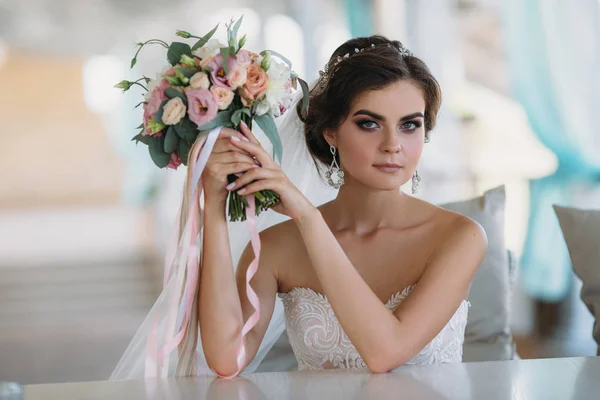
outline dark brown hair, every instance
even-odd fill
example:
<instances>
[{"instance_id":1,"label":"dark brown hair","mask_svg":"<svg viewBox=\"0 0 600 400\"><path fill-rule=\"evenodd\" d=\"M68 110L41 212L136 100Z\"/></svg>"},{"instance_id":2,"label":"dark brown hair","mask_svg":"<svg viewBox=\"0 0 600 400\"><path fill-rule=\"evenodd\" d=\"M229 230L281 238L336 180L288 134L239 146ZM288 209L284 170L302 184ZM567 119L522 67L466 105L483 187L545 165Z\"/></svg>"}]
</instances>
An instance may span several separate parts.
<instances>
[{"instance_id":1,"label":"dark brown hair","mask_svg":"<svg viewBox=\"0 0 600 400\"><path fill-rule=\"evenodd\" d=\"M400 80L409 80L422 90L426 105L425 114L425 131L427 135L434 127L441 102L441 90L437 81L423 61L414 56L401 55L400 50L404 49L400 42L390 40L382 36L376 35L368 37L360 37L349 40L336 49L328 63L325 75L311 91L309 109L305 116L301 111L302 103L298 105L297 112L304 125L306 143L315 163L319 167L317 160L329 166L333 160L330 148L323 135L324 131L337 129L347 116L353 103L358 96L367 91L381 89ZM365 49L360 52L355 54L355 49ZM345 54L350 54L348 58L343 58ZM343 60L336 62L340 56Z\"/></svg>"}]
</instances>

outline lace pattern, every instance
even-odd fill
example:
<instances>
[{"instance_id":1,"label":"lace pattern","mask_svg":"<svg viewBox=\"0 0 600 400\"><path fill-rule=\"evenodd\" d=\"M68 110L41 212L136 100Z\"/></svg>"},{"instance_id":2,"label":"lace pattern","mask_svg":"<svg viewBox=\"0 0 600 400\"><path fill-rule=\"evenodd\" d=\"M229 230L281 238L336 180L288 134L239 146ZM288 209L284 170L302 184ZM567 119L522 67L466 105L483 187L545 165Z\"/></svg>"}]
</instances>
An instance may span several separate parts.
<instances>
[{"instance_id":1,"label":"lace pattern","mask_svg":"<svg viewBox=\"0 0 600 400\"><path fill-rule=\"evenodd\" d=\"M284 306L287 331L291 346L297 359L299 370L313 370L337 368L369 371L366 364L342 328L325 296L308 288L296 287L289 292L279 294ZM418 365L440 363L462 362L462 348L468 312L469 303L464 299L451 319L435 338L406 364ZM386 306L390 311L394 311L416 286L412 285L391 296Z\"/></svg>"}]
</instances>

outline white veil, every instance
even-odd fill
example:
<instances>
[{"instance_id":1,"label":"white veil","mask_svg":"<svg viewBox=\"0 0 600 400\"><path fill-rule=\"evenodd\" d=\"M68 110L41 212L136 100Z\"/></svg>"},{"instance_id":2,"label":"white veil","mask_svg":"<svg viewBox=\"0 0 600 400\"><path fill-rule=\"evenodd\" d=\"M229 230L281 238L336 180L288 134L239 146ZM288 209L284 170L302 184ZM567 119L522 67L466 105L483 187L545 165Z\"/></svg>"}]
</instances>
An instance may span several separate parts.
<instances>
[{"instance_id":1,"label":"white veil","mask_svg":"<svg viewBox=\"0 0 600 400\"><path fill-rule=\"evenodd\" d=\"M276 120L283 147L283 154L281 167L293 184L316 206L335 198L337 191L331 188L321 179L305 144L303 124L297 115L296 106L302 98L302 94L299 90L287 113ZM173 278L166 285L130 343L121 359L111 375L109 380L144 379L146 351L146 345L153 323L162 326L167 322L160 315L159 309L164 306L171 291L176 290L176 283ZM243 373L254 372L285 329L284 311L281 301L277 299L270 323L256 356ZM228 222L233 266L236 268L242 252L250 240L248 230L241 222ZM259 232L288 218L270 210L258 216L257 227ZM196 348L196 369L198 375L213 375L206 363L199 334ZM179 355L176 348L169 359L168 376L174 376ZM270 150L270 143L256 125L253 130L265 149Z\"/></svg>"}]
</instances>

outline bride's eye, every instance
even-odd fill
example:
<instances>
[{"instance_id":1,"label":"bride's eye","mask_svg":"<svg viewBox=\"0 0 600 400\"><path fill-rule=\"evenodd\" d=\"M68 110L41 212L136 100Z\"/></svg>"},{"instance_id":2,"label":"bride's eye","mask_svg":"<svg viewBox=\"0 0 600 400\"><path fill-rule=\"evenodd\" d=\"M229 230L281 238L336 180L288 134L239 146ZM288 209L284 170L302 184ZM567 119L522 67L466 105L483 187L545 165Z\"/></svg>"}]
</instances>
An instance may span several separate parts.
<instances>
[{"instance_id":1,"label":"bride's eye","mask_svg":"<svg viewBox=\"0 0 600 400\"><path fill-rule=\"evenodd\" d=\"M417 121L409 121L400 126L402 130L413 131L421 127L422 126L421 122Z\"/></svg>"},{"instance_id":2,"label":"bride's eye","mask_svg":"<svg viewBox=\"0 0 600 400\"><path fill-rule=\"evenodd\" d=\"M373 130L377 128L378 128L378 124L374 121L370 120L365 120L357 122L357 125L361 128L365 130Z\"/></svg>"}]
</instances>

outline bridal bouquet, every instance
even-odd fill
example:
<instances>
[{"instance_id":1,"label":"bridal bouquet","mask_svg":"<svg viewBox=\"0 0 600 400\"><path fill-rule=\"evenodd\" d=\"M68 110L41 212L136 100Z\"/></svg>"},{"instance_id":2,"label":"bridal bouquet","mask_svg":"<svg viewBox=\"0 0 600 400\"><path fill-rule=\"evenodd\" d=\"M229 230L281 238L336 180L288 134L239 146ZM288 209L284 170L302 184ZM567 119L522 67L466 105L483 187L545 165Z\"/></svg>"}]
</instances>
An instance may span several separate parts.
<instances>
[{"instance_id":1,"label":"bridal bouquet","mask_svg":"<svg viewBox=\"0 0 600 400\"><path fill-rule=\"evenodd\" d=\"M150 157L159 168L177 169L181 164L187 165L190 149L198 137L219 126L237 129L242 120L251 128L253 120L260 127L273 145L273 156L281 162L282 145L274 120L287 111L291 104L294 91L299 84L303 92L303 107L308 108L308 85L291 70L291 61L273 51L252 52L243 48L246 41L245 35L238 41L237 34L243 19L227 24L227 44L223 44L212 38L219 25L202 37L183 31L177 31L176 35L184 39L193 39L195 43L174 42L170 43L157 39L153 39L137 44L139 48L131 62L131 69L135 65L141 49L147 45L160 45L164 47L169 65L154 79L143 77L135 81L123 80L114 86L125 92L135 85L140 86L145 90L144 99L139 105L143 105L143 122L139 125L140 132L132 139L148 146ZM246 220L247 199L231 191L228 201L230 221ZM278 203L280 197L273 191L265 190L255 194L256 215ZM237 177L231 174L228 179L231 184Z\"/></svg>"}]
</instances>

